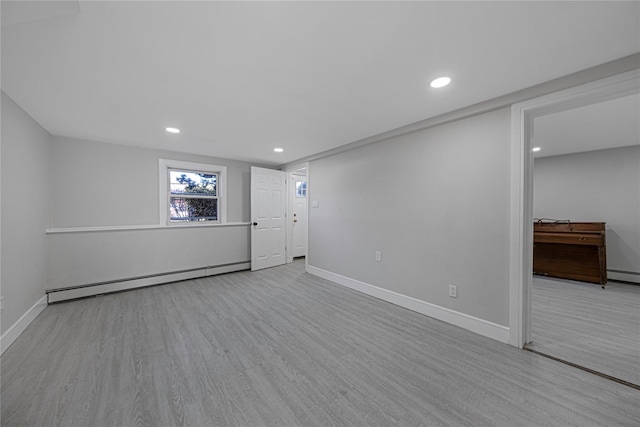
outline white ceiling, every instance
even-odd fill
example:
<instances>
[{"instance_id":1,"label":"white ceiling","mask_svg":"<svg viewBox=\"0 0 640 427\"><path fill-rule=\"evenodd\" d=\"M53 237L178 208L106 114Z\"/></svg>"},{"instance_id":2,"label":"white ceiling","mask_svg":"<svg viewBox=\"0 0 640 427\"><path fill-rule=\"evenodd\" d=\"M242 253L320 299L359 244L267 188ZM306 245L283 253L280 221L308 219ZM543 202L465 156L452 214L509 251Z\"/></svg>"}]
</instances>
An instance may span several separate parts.
<instances>
[{"instance_id":1,"label":"white ceiling","mask_svg":"<svg viewBox=\"0 0 640 427\"><path fill-rule=\"evenodd\" d=\"M248 2L132 1L10 2L2 0L2 89L52 134L137 146L161 148L274 165L282 164L639 52L640 48L640 2L381 2ZM438 91L428 87L428 81L443 74L453 77L452 85ZM183 129L180 135L167 134L163 129L169 125ZM284 147L285 153L273 153L273 147Z\"/></svg>"},{"instance_id":2,"label":"white ceiling","mask_svg":"<svg viewBox=\"0 0 640 427\"><path fill-rule=\"evenodd\" d=\"M539 152L535 154L536 158L635 145L640 145L640 96L635 94L550 115L536 118L534 124L533 145L542 148Z\"/></svg>"}]
</instances>

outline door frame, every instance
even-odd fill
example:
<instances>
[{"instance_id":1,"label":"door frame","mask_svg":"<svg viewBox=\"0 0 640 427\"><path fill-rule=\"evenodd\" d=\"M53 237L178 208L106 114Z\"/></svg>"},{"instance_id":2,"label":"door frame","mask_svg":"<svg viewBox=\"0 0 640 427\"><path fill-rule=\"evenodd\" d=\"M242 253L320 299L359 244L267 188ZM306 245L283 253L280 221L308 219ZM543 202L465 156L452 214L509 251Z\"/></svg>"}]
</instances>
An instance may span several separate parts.
<instances>
[{"instance_id":1,"label":"door frame","mask_svg":"<svg viewBox=\"0 0 640 427\"><path fill-rule=\"evenodd\" d=\"M288 236L287 243L287 263L292 263L294 256L294 211L294 207L296 202L295 197L295 181L296 177L304 177L306 183L306 170L299 169L291 172L287 172L288 186L288 196L287 213L288 221L287 230ZM307 228L306 223L308 220L308 198L305 194L306 203L305 222L305 240L308 236L307 235L308 226ZM306 249L305 251L305 258L306 256ZM306 243L305 246L309 246Z\"/></svg>"},{"instance_id":2,"label":"door frame","mask_svg":"<svg viewBox=\"0 0 640 427\"><path fill-rule=\"evenodd\" d=\"M640 69L636 69L512 105L511 110L511 163L510 232L509 286L509 344L521 348L531 341L531 300L533 228L533 158L531 142L535 118L573 109L633 94L640 93Z\"/></svg>"},{"instance_id":3,"label":"door frame","mask_svg":"<svg viewBox=\"0 0 640 427\"><path fill-rule=\"evenodd\" d=\"M306 230L307 250L307 254L305 257L305 271L308 264L309 232L309 213L310 205L309 201L310 191L310 179L309 162L305 162L286 166L283 171L287 173L287 221L287 228L286 226L287 236L286 255L287 263L291 263L293 261L292 252L292 247L293 235L292 224L289 219L293 217L293 202L291 198L293 182L292 183L291 175L304 169L305 171L307 186L307 225Z\"/></svg>"}]
</instances>

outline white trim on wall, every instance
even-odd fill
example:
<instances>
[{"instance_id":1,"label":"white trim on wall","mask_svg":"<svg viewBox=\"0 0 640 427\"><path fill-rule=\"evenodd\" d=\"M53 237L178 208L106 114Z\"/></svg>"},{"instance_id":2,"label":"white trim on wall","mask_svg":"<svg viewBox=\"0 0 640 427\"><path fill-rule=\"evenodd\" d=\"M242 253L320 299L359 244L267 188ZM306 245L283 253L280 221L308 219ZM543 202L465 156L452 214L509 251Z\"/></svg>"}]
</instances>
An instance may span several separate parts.
<instances>
[{"instance_id":1,"label":"white trim on wall","mask_svg":"<svg viewBox=\"0 0 640 427\"><path fill-rule=\"evenodd\" d=\"M212 224L206 223L189 225L185 224L176 224L169 227L157 224L145 225L108 226L94 227L82 227L60 228L50 228L45 230L47 234L76 233L99 232L126 231L152 229L164 229L168 228L173 229L187 228L195 226L200 227L224 227L245 226L249 226L250 222L228 222L223 224L217 223Z\"/></svg>"},{"instance_id":2,"label":"white trim on wall","mask_svg":"<svg viewBox=\"0 0 640 427\"><path fill-rule=\"evenodd\" d=\"M39 300L28 310L10 327L6 331L0 338L0 356L12 344L47 306L47 297L45 295Z\"/></svg>"},{"instance_id":3,"label":"white trim on wall","mask_svg":"<svg viewBox=\"0 0 640 427\"><path fill-rule=\"evenodd\" d=\"M332 282L349 288L410 310L454 325L486 337L494 339L503 343L509 343L509 328L478 318L398 293L315 267L308 265L306 271L311 274L323 278Z\"/></svg>"},{"instance_id":4,"label":"white trim on wall","mask_svg":"<svg viewBox=\"0 0 640 427\"><path fill-rule=\"evenodd\" d=\"M522 348L531 340L531 300L530 296L532 276L533 214L533 156L531 152L531 135L535 118L633 94L640 92L640 68L629 71L512 105L511 128L511 207L510 230L510 291L509 306L510 344Z\"/></svg>"},{"instance_id":5,"label":"white trim on wall","mask_svg":"<svg viewBox=\"0 0 640 427\"><path fill-rule=\"evenodd\" d=\"M282 170L286 172L294 172L304 170L304 174L308 170L309 164L309 162L304 162L300 163L296 163L288 164L282 167Z\"/></svg>"}]
</instances>

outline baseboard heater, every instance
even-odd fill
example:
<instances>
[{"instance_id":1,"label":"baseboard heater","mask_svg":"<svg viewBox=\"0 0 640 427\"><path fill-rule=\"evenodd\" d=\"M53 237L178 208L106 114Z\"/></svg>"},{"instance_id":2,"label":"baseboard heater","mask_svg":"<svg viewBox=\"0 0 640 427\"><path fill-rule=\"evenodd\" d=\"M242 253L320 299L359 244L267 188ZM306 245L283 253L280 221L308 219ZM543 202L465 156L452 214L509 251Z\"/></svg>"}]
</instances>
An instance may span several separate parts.
<instances>
[{"instance_id":1,"label":"baseboard heater","mask_svg":"<svg viewBox=\"0 0 640 427\"><path fill-rule=\"evenodd\" d=\"M607 273L608 280L612 281L616 281L635 284L640 284L640 272L635 272L619 270L609 269L608 268Z\"/></svg>"},{"instance_id":2,"label":"baseboard heater","mask_svg":"<svg viewBox=\"0 0 640 427\"><path fill-rule=\"evenodd\" d=\"M226 273L250 269L251 265L250 261L240 262L175 271L135 277L67 287L51 289L46 290L47 298L47 303L53 303L92 296L156 285Z\"/></svg>"}]
</instances>

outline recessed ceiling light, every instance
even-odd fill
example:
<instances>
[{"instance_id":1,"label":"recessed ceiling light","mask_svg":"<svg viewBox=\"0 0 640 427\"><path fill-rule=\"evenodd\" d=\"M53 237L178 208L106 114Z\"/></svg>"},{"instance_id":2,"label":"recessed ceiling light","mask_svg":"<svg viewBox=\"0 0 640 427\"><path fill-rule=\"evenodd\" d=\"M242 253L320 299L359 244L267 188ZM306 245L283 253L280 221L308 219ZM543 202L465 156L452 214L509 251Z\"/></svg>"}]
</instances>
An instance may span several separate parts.
<instances>
[{"instance_id":1,"label":"recessed ceiling light","mask_svg":"<svg viewBox=\"0 0 640 427\"><path fill-rule=\"evenodd\" d=\"M541 147L535 147L531 150L534 152L538 152L541 151Z\"/></svg>"},{"instance_id":2,"label":"recessed ceiling light","mask_svg":"<svg viewBox=\"0 0 640 427\"><path fill-rule=\"evenodd\" d=\"M274 148L274 152L280 153L284 151L284 149L282 148Z\"/></svg>"},{"instance_id":3,"label":"recessed ceiling light","mask_svg":"<svg viewBox=\"0 0 640 427\"><path fill-rule=\"evenodd\" d=\"M167 132L176 134L179 133L180 133L180 129L171 127L167 127L166 130Z\"/></svg>"},{"instance_id":4,"label":"recessed ceiling light","mask_svg":"<svg viewBox=\"0 0 640 427\"><path fill-rule=\"evenodd\" d=\"M451 78L449 77L444 76L434 79L430 84L430 86L434 88L440 88L446 86L451 82Z\"/></svg>"}]
</instances>

